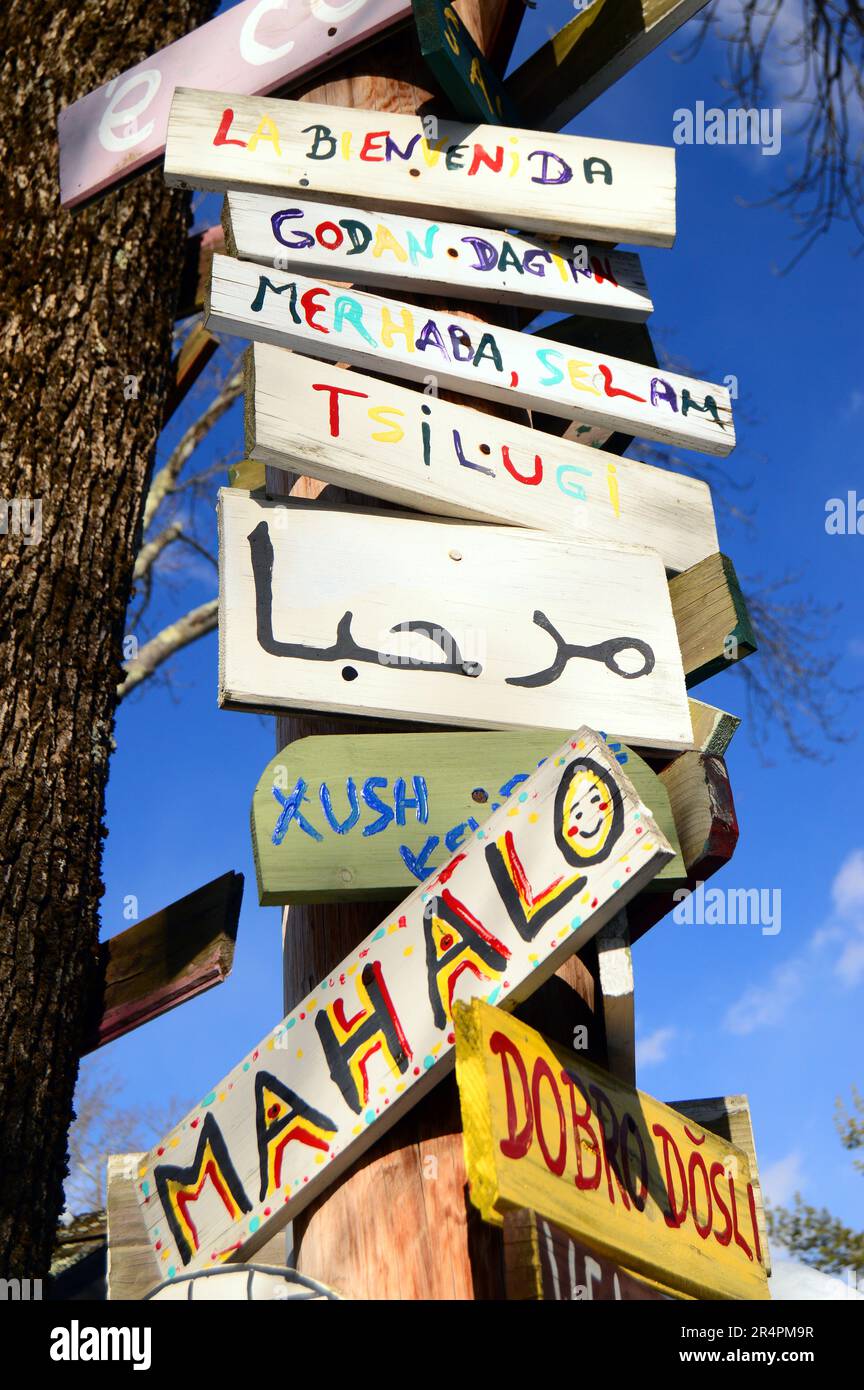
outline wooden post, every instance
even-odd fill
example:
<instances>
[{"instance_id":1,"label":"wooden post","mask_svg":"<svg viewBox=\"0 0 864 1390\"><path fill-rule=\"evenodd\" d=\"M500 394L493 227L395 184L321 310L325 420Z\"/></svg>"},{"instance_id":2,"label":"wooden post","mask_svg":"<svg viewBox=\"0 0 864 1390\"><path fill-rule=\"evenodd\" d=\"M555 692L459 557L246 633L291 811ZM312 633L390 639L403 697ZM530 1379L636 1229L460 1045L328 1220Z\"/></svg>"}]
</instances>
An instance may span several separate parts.
<instances>
[{"instance_id":1,"label":"wooden post","mask_svg":"<svg viewBox=\"0 0 864 1390\"><path fill-rule=\"evenodd\" d=\"M398 1299L481 1299L504 1296L501 1237L481 1222L467 1200L458 1096L452 1076L407 1116L294 1223L294 1259L298 1269L355 1298ZM301 94L301 99L396 112L450 115L422 62L415 34L406 28L375 49L367 51ZM357 943L382 916L382 904L303 905L286 909L283 920L285 1006L288 1011ZM523 10L522 0L460 0L456 7L485 53L502 68ZM533 997L548 1002L569 1042L594 991L590 972L576 956ZM321 498L324 503L347 500L361 505L369 500L307 478L267 467L268 495ZM371 730L344 719L284 717L277 720L277 750L305 735ZM453 305L460 312L472 312L477 306ZM496 415L485 401L471 403ZM503 312L488 305L490 318Z\"/></svg>"}]
</instances>

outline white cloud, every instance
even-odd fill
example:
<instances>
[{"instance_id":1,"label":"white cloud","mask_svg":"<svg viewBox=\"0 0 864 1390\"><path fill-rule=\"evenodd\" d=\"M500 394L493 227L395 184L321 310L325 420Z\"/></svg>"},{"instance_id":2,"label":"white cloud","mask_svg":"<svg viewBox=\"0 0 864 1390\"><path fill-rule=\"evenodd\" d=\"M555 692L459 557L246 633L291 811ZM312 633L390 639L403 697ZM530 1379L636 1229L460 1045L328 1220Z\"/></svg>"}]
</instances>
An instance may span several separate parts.
<instances>
[{"instance_id":1,"label":"white cloud","mask_svg":"<svg viewBox=\"0 0 864 1390\"><path fill-rule=\"evenodd\" d=\"M845 857L829 886L834 912L810 934L803 951L775 968L762 984L751 984L728 1009L723 1020L724 1029L734 1034L746 1036L761 1028L782 1023L808 983L814 987L818 971L824 976L827 969L848 989L864 981L864 849L856 848Z\"/></svg>"},{"instance_id":2,"label":"white cloud","mask_svg":"<svg viewBox=\"0 0 864 1390\"><path fill-rule=\"evenodd\" d=\"M667 1059L672 1041L677 1035L678 1029L668 1026L657 1029L636 1041L637 1067L645 1067L661 1063Z\"/></svg>"},{"instance_id":3,"label":"white cloud","mask_svg":"<svg viewBox=\"0 0 864 1390\"><path fill-rule=\"evenodd\" d=\"M760 1180L765 1198L771 1205L787 1205L797 1190L801 1190L804 1184L804 1175L801 1152L794 1150L760 1171Z\"/></svg>"},{"instance_id":4,"label":"white cloud","mask_svg":"<svg viewBox=\"0 0 864 1390\"><path fill-rule=\"evenodd\" d=\"M834 974L847 988L855 986L864 979L864 849L854 849L844 860L832 883L831 894L835 909L835 921L819 935L824 939L840 942L839 951L834 964Z\"/></svg>"},{"instance_id":5,"label":"white cloud","mask_svg":"<svg viewBox=\"0 0 864 1390\"><path fill-rule=\"evenodd\" d=\"M864 977L864 932L853 940L847 943L835 966L835 973L847 987L851 987L859 983Z\"/></svg>"},{"instance_id":6,"label":"white cloud","mask_svg":"<svg viewBox=\"0 0 864 1390\"><path fill-rule=\"evenodd\" d=\"M848 917L860 914L864 917L864 849L856 849L844 860L832 883L831 894L836 909L841 916Z\"/></svg>"},{"instance_id":7,"label":"white cloud","mask_svg":"<svg viewBox=\"0 0 864 1390\"><path fill-rule=\"evenodd\" d=\"M807 976L806 963L804 957L794 957L771 972L765 984L749 986L735 1003L727 1010L724 1020L725 1030L745 1037L760 1028L781 1022L793 1004L801 996Z\"/></svg>"}]
</instances>

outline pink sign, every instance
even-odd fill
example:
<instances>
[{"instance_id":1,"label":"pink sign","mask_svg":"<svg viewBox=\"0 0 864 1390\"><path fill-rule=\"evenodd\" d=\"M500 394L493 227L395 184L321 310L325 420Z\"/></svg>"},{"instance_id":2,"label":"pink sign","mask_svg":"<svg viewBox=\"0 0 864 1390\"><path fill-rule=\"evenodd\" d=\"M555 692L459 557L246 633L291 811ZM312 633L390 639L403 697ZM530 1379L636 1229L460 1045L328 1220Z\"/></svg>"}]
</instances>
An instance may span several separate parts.
<instances>
[{"instance_id":1,"label":"pink sign","mask_svg":"<svg viewBox=\"0 0 864 1390\"><path fill-rule=\"evenodd\" d=\"M262 95L298 82L304 76L412 14L411 0L245 0L61 111L58 121L61 203L69 208L88 200L155 162L164 153L168 116L176 84L249 95Z\"/></svg>"}]
</instances>

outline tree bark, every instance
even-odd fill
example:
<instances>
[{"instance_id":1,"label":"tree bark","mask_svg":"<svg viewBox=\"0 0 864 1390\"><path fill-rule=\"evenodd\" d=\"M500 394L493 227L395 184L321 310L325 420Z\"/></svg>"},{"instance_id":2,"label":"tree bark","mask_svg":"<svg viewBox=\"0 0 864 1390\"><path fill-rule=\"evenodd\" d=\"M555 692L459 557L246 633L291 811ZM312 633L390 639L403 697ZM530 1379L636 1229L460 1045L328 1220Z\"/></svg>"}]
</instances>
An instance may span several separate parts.
<instances>
[{"instance_id":1,"label":"tree bark","mask_svg":"<svg viewBox=\"0 0 864 1390\"><path fill-rule=\"evenodd\" d=\"M163 412L175 305L184 259L189 200L164 188L157 170L74 215L60 209L56 133L57 110L208 19L213 0L125 0L44 0L38 5L9 5L0 21L0 144L6 187L0 249L0 498L41 501L41 541L27 545L19 534L0 534L3 603L0 621L0 837L5 865L0 887L0 1276L44 1276L63 1199L69 1126L89 989L96 967L104 800L121 663L122 639L146 489Z\"/></svg>"}]
</instances>

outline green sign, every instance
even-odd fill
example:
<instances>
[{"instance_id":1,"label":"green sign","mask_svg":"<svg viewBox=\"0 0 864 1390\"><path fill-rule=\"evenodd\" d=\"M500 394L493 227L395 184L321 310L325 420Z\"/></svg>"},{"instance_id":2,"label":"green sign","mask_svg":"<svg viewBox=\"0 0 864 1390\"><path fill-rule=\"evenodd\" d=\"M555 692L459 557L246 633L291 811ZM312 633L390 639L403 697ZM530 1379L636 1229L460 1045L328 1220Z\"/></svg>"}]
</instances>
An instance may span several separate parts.
<instances>
[{"instance_id":1,"label":"green sign","mask_svg":"<svg viewBox=\"0 0 864 1390\"><path fill-rule=\"evenodd\" d=\"M518 808L521 786L565 737L557 731L333 735L307 737L289 744L268 764L254 792L251 820L260 902L266 904L400 899L471 842L473 831L510 797ZM608 745L676 853L650 884L665 892L684 882L686 875L666 788L641 757L619 743Z\"/></svg>"},{"instance_id":2,"label":"green sign","mask_svg":"<svg viewBox=\"0 0 864 1390\"><path fill-rule=\"evenodd\" d=\"M480 50L453 7L438 0L413 0L414 15L422 54L457 115L466 120L521 127L524 123L512 101L506 94L503 83Z\"/></svg>"}]
</instances>

